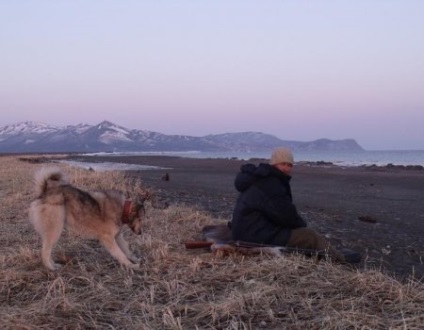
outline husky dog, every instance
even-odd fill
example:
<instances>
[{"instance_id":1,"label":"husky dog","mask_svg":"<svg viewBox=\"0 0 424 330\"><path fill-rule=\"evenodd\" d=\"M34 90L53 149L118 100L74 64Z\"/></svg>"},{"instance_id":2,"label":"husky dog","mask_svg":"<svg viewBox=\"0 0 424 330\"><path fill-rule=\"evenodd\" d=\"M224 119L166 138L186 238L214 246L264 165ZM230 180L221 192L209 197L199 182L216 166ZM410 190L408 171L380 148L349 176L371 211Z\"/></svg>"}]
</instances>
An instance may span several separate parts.
<instances>
[{"instance_id":1,"label":"husky dog","mask_svg":"<svg viewBox=\"0 0 424 330\"><path fill-rule=\"evenodd\" d=\"M128 242L124 238L122 234L123 225L127 224L135 234L141 235L141 220L145 213L144 198L133 202L127 200L122 192L111 190L84 191L75 187L66 181L65 175L58 168L43 168L35 174L35 186L37 197L29 206L29 220L40 235L42 240L41 256L43 264L50 270L56 270L62 266L53 261L51 255L53 247L59 239L66 223L72 231L85 237L98 239L112 256L122 265L129 267L135 266L140 260L130 251Z\"/></svg>"}]
</instances>

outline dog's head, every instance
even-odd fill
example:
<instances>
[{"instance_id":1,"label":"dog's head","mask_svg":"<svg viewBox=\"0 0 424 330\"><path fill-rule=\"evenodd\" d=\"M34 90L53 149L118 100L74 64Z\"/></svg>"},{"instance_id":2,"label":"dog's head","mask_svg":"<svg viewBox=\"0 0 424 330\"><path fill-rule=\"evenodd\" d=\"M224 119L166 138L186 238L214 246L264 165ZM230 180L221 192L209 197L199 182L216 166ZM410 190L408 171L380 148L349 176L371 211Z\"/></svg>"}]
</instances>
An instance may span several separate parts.
<instances>
[{"instance_id":1,"label":"dog's head","mask_svg":"<svg viewBox=\"0 0 424 330\"><path fill-rule=\"evenodd\" d=\"M128 225L135 234L139 235L141 234L142 220L144 217L146 212L145 211L144 199L139 198L134 201L131 204L130 210L129 210L127 223Z\"/></svg>"}]
</instances>

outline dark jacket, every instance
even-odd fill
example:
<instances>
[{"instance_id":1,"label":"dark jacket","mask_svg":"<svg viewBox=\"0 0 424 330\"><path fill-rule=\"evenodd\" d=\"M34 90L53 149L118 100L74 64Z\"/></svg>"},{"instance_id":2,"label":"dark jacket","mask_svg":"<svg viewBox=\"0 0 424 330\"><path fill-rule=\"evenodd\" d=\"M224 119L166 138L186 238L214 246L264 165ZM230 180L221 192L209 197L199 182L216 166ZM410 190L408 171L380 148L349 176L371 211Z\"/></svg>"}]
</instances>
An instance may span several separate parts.
<instances>
[{"instance_id":1,"label":"dark jacket","mask_svg":"<svg viewBox=\"0 0 424 330\"><path fill-rule=\"evenodd\" d=\"M289 238L292 229L302 227L306 227L306 222L300 217L292 200L290 181L291 177L268 164L260 164L258 167L253 164L246 164L241 166L241 170L235 180L235 187L240 193L236 203L231 224L233 239L252 242L279 245L285 245Z\"/></svg>"}]
</instances>

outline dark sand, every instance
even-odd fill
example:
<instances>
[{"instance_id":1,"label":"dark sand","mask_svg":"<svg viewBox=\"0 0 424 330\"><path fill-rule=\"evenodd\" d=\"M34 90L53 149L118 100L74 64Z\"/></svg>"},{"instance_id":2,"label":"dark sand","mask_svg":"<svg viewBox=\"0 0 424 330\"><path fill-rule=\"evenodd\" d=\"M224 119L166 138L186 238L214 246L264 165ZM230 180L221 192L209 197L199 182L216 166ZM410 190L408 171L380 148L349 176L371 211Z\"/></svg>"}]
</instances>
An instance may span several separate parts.
<instances>
[{"instance_id":1,"label":"dark sand","mask_svg":"<svg viewBox=\"0 0 424 330\"><path fill-rule=\"evenodd\" d=\"M294 200L300 213L310 226L326 236L336 247L353 249L362 252L364 260L359 267L370 269L377 269L403 280L413 275L416 279L423 279L424 275L424 199L424 170L395 168L322 166L304 164L294 166L291 182ZM162 200L172 203L191 206L222 219L230 220L237 193L233 183L240 166L248 161L224 159L199 159L162 156L80 157L72 156L73 160L118 162L166 167L166 169L127 172L129 175L138 178ZM163 181L163 175L169 174L170 181ZM261 160L250 160L257 164Z\"/></svg>"}]
</instances>

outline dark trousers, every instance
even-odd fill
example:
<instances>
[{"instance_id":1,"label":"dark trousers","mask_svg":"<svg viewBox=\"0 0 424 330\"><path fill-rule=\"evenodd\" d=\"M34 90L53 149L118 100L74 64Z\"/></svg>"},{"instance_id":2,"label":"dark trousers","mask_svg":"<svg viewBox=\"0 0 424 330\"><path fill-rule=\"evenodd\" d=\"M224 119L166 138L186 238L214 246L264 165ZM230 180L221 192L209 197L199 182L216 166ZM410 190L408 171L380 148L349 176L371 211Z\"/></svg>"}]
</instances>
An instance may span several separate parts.
<instances>
[{"instance_id":1,"label":"dark trousers","mask_svg":"<svg viewBox=\"0 0 424 330\"><path fill-rule=\"evenodd\" d=\"M290 247L316 250L319 251L325 251L332 260L340 262L344 262L344 257L341 253L334 249L326 239L315 231L309 228L305 228L301 228L293 229L289 239L286 246Z\"/></svg>"}]
</instances>

